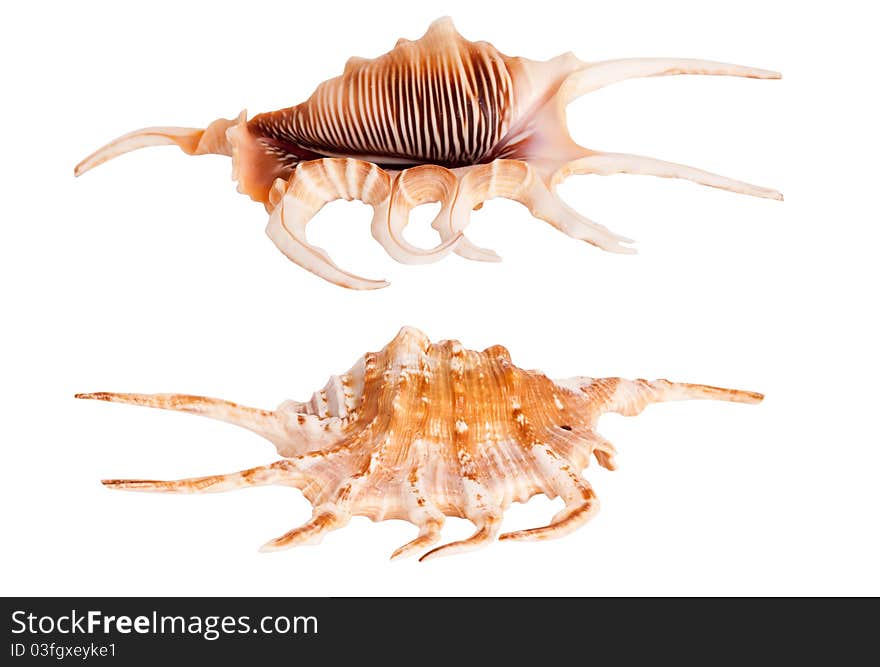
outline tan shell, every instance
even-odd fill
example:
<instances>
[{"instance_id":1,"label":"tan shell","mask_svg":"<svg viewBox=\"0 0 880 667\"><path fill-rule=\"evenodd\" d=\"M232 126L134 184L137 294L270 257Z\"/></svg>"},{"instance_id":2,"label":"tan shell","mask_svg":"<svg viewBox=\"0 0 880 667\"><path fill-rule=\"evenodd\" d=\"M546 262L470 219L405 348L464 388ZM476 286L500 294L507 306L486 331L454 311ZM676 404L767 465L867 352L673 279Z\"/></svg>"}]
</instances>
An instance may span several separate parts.
<instances>
[{"instance_id":1,"label":"tan shell","mask_svg":"<svg viewBox=\"0 0 880 667\"><path fill-rule=\"evenodd\" d=\"M576 97L626 78L683 74L729 75L756 78L780 78L777 72L702 60L647 58L586 63L567 53L545 62L508 57L486 42L470 42L458 34L449 18L436 20L420 40L400 40L392 51L373 60L352 57L341 76L321 84L306 103L247 119L244 112L235 120L219 119L206 129L161 127L143 129L126 135L93 153L76 167L77 176L111 158L140 147L164 144L178 145L189 154L215 153L233 156L233 175L241 192L264 204L271 215L266 233L289 259L327 280L355 290L387 286L386 281L361 278L339 268L324 251L307 243L305 226L324 204L336 199L361 200L374 207L372 233L395 260L407 263L436 262L451 251L473 260L499 261L494 251L476 247L463 236L472 210L493 197L508 197L525 205L531 213L568 235L613 252L634 253L629 241L570 209L556 196L555 185L571 174L635 173L688 179L706 185L761 197L782 199L778 192L685 166L640 156L592 151L574 143L565 124L565 106ZM443 205L433 224L442 241L433 249L419 249L404 241L401 232L413 207L436 200Z\"/></svg>"},{"instance_id":2,"label":"tan shell","mask_svg":"<svg viewBox=\"0 0 880 667\"><path fill-rule=\"evenodd\" d=\"M77 397L120 402L200 414L248 428L271 441L283 458L272 464L235 473L174 481L104 480L109 488L186 493L224 491L268 483L298 487L315 508L309 522L264 545L268 551L318 541L325 532L345 525L353 514L377 520L403 519L419 527L419 536L393 553L394 557L420 552L438 542L445 515L470 519L478 529L470 538L435 548L421 557L445 555L485 545L497 537L504 510L514 501L524 502L536 494L562 498L566 505L547 526L503 534L500 539L542 539L563 536L586 522L599 508L590 484L579 475L593 456L605 468L614 469L614 447L594 430L599 416L609 411L634 416L652 402L703 398L755 404L763 398L758 393L665 381L575 378L553 381L541 373L515 367L506 348L497 345L480 352L466 350L455 340L433 344L417 329L405 328L381 351L364 355L346 374L335 376L306 403L287 401L274 411L259 410L212 398L170 394L151 395L104 393L81 394Z\"/></svg>"}]
</instances>

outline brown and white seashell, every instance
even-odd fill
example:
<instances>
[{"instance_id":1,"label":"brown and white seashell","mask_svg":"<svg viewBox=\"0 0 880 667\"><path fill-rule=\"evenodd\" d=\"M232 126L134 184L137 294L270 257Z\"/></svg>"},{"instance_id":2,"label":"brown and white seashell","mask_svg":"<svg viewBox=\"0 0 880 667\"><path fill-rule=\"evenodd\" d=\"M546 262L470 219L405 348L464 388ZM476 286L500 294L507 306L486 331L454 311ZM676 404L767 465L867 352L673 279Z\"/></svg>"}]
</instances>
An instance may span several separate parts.
<instances>
[{"instance_id":1,"label":"brown and white seashell","mask_svg":"<svg viewBox=\"0 0 880 667\"><path fill-rule=\"evenodd\" d=\"M284 485L299 488L315 509L309 521L264 545L266 551L319 541L326 532L344 526L353 515L366 516L373 520L402 519L419 527L418 537L393 552L392 557L416 554L438 543L445 516L468 518L478 528L471 537L429 550L422 558L452 554L489 544L498 534L504 510L514 501L524 502L536 494L563 498L565 506L546 526L502 534L500 540L538 540L563 536L587 522L599 508L595 494L581 473L594 455L601 466L613 471L615 447L594 430L599 417L608 411L634 416L650 403L690 399L712 399L745 403L761 402L761 393L665 381L575 378L553 381L539 372L516 368L505 348L496 345L479 352L464 349L456 340L433 344L419 330L404 327L382 351L365 354L346 374L331 377L327 385L306 403L287 401L274 411L245 407L223 400L188 395L95 393L76 395L81 398L128 403L198 414L242 426L270 440L283 458L271 464L229 474L171 481L135 480L106 480L102 483L116 489L186 493L226 491L257 485Z\"/></svg>"},{"instance_id":2,"label":"brown and white seashell","mask_svg":"<svg viewBox=\"0 0 880 667\"><path fill-rule=\"evenodd\" d=\"M640 58L586 63L567 53L545 62L505 56L486 42L468 42L458 34L449 18L437 20L419 41L400 40L392 51L373 60L350 58L342 75L321 84L305 103L248 119L244 111L234 120L219 119L204 129L164 127L147 128L122 136L83 160L75 169L77 176L118 155L145 146L173 144L190 154L230 154L239 190L265 205L270 214L267 234L289 259L325 279L355 290L387 286L386 281L365 279L340 269L323 250L307 242L305 225L325 204L336 199L361 200L374 208L372 233L394 259L406 263L433 262L452 252L473 260L499 261L494 251L474 246L463 234L471 212L489 198L506 197L524 204L533 215L567 234L612 252L631 253L630 241L573 211L556 195L555 186L569 175L630 173L682 178L706 185L760 197L782 199L778 192L685 166L640 156L594 151L578 146L570 137L565 124L565 106L577 97L623 79L679 74L729 75L765 79L780 78L777 72L723 63L688 59ZM438 200L443 206L432 224L442 242L432 250L414 247L402 237L411 208Z\"/></svg>"}]
</instances>

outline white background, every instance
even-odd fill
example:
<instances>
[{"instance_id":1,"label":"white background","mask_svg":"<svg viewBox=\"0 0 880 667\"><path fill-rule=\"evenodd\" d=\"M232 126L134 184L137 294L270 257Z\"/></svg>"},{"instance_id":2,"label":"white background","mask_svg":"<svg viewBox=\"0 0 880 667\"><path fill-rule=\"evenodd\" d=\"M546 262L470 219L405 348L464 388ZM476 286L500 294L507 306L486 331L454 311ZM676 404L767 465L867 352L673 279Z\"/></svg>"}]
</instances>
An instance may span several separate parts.
<instances>
[{"instance_id":1,"label":"white background","mask_svg":"<svg viewBox=\"0 0 880 667\"><path fill-rule=\"evenodd\" d=\"M2 472L3 594L332 595L879 594L877 376L878 117L876 20L843 1L820 9L763 1L713 5L700 2L346 3L339 2L150 3L139 10L115 3L20 3L6 13L0 33L3 68L2 209ZM542 60L571 49L585 61L632 56L700 57L782 70L782 82L694 76L627 81L584 97L568 108L571 133L582 145L679 161L784 191L784 204L651 177L573 177L561 194L581 212L638 241L638 256L611 255L563 236L510 201L493 201L472 216L471 237L503 254L502 264L482 264L451 257L430 266L396 265L369 236L369 208L345 201L329 205L309 229L344 268L393 282L389 289L366 293L335 288L288 262L264 235L265 211L234 191L227 157L190 158L170 147L133 153L74 180L72 166L93 149L128 130L158 124L201 126L217 117L274 109L301 102L319 82L339 73L349 55L379 56L401 36L414 39L442 14L451 14L465 38L490 40L503 52ZM316 546L263 555L256 547L307 519L310 507L296 490L267 488L204 496L125 494L102 488L101 477L175 478L233 471L275 460L273 448L249 432L191 416L72 399L75 391L197 392L270 408L286 398L304 399L366 351L380 349L404 323L475 349L504 343L520 366L559 376L663 377L763 391L768 399L759 406L698 402L656 405L637 418L605 417L600 428L619 448L619 471L587 470L603 506L594 521L563 540L532 544L495 544L481 551L427 563L387 561L391 551L416 533L409 524L357 519ZM504 528L540 525L556 510L544 497L508 510ZM429 244L428 213L417 215L409 239ZM472 528L464 520L449 520L445 538L464 537Z\"/></svg>"}]
</instances>

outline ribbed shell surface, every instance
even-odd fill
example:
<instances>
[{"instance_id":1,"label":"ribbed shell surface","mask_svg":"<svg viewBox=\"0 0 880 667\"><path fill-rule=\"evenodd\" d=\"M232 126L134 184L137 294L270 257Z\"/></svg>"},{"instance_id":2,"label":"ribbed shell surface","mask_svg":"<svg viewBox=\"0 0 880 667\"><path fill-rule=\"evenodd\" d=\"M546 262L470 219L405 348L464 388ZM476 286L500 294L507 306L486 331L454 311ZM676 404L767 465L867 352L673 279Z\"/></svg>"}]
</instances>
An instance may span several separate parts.
<instances>
[{"instance_id":1,"label":"ribbed shell surface","mask_svg":"<svg viewBox=\"0 0 880 667\"><path fill-rule=\"evenodd\" d=\"M551 479L559 470L544 468L547 455L583 468L589 459L590 416L582 396L559 386L539 372L514 367L506 349L497 345L480 352L465 349L456 340L434 344L408 328L383 350L364 356L363 396L349 429L355 434L342 445L344 459L358 471L350 492L358 513L376 519L405 518L407 510L398 499L411 496L417 504L436 506L443 514L466 516L473 501L500 508L540 493L556 496ZM336 465L333 455L327 462Z\"/></svg>"},{"instance_id":2,"label":"ribbed shell surface","mask_svg":"<svg viewBox=\"0 0 880 667\"><path fill-rule=\"evenodd\" d=\"M476 164L487 160L508 129L514 104L514 88L508 60L487 42L474 43L463 39L449 21L439 21L418 41L400 40L394 50L374 60L352 58L347 64L343 75L321 84L307 101L297 106L256 116L247 124L250 130L271 153L292 163L301 159L303 148L325 157L359 157L384 165L438 164L451 167Z\"/></svg>"},{"instance_id":3,"label":"ribbed shell surface","mask_svg":"<svg viewBox=\"0 0 880 667\"><path fill-rule=\"evenodd\" d=\"M218 399L181 394L124 394L100 392L76 395L81 398L136 404L203 415L242 426L272 441L282 458L273 463L233 473L177 480L108 479L103 484L116 489L194 493L231 490L259 485L283 485L298 488L314 507L310 520L263 545L265 551L318 542L325 533L345 526L354 515L377 520L402 519L419 527L419 535L392 553L394 558L426 551L440 540L445 516L468 518L477 528L470 537L424 552L422 559L457 553L501 540L540 540L564 536L589 520L598 510L598 499L581 472L593 455L603 468L614 470L614 446L593 430L599 415L609 411L634 416L650 403L672 400L710 399L757 404L763 397L753 392L660 380L576 377L553 381L541 373L514 366L506 349L495 345L480 352L465 349L456 341L431 342L421 331L405 326L383 350L364 354L348 372L334 376L307 402L285 401L273 412ZM540 493L565 503L548 525L499 534L504 511L514 501L523 502Z\"/></svg>"}]
</instances>

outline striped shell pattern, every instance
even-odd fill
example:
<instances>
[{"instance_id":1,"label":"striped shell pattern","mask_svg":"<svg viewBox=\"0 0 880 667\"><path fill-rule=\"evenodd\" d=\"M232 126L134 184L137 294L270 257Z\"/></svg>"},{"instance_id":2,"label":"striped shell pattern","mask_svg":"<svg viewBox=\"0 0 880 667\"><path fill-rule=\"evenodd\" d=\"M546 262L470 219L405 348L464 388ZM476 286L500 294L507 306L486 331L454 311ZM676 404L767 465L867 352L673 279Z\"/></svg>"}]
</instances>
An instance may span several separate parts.
<instances>
[{"instance_id":1,"label":"striped shell pattern","mask_svg":"<svg viewBox=\"0 0 880 667\"><path fill-rule=\"evenodd\" d=\"M351 58L341 76L321 84L305 103L273 112L214 121L206 128L152 127L126 134L92 154L75 168L78 175L120 154L145 146L173 144L190 154L229 154L239 190L265 205L270 217L266 233L289 259L322 278L351 289L372 289L388 285L385 281L362 278L338 267L323 250L308 243L306 225L326 203L339 199L360 200L373 207L372 234L396 261L415 264L437 261L451 252L472 260L499 261L497 253L474 245L464 234L472 210L496 196L522 202L533 215L565 233L611 252L632 253L631 242L572 210L555 194L558 183L571 174L632 173L681 178L745 194L781 200L780 193L689 167L640 156L593 151L575 144L565 126L565 106L578 96L627 78L679 74L729 75L756 78L779 78L776 72L716 62L685 59L641 58L584 63L569 52L545 62L505 56L487 42L469 42L460 36L449 19L440 19L417 41L400 40L392 51L373 60ZM424 249L412 245L402 236L411 210L422 203L440 202L441 208L432 224L441 239L436 248Z\"/></svg>"}]
</instances>

